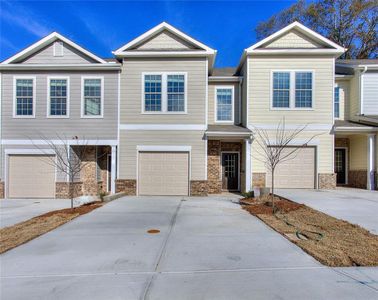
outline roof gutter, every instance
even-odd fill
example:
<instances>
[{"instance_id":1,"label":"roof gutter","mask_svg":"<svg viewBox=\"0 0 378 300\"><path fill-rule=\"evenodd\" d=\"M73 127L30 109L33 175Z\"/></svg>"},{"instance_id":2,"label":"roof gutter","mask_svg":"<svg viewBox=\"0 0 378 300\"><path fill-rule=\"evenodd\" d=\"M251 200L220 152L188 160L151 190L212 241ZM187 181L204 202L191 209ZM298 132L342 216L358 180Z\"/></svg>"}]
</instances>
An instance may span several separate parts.
<instances>
[{"instance_id":1,"label":"roof gutter","mask_svg":"<svg viewBox=\"0 0 378 300\"><path fill-rule=\"evenodd\" d=\"M107 63L105 64L49 64L0 64L0 70L4 71L5 70L34 70L121 70L121 64L115 63Z\"/></svg>"}]
</instances>

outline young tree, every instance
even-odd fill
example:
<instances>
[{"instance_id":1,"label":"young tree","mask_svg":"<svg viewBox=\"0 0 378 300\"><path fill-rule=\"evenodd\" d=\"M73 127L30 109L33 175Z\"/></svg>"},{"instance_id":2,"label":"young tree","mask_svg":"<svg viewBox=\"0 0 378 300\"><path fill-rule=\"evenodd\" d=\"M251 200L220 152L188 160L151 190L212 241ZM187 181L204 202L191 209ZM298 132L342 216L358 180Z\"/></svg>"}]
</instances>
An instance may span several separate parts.
<instances>
[{"instance_id":1,"label":"young tree","mask_svg":"<svg viewBox=\"0 0 378 300\"><path fill-rule=\"evenodd\" d=\"M74 143L70 143L68 139L57 135L57 142L47 138L43 136L41 138L45 147L43 147L40 145L33 145L36 147L44 154L52 154L48 150L52 150L56 156L47 155L48 161L47 163L55 167L58 172L64 174L68 177L69 187L69 197L71 201L71 210L73 207L74 191L74 187L75 179L80 175L81 171L85 168L88 163L85 159L88 149L87 141L83 139L83 142L79 143L77 135L70 140L78 141Z\"/></svg>"},{"instance_id":2,"label":"young tree","mask_svg":"<svg viewBox=\"0 0 378 300\"><path fill-rule=\"evenodd\" d=\"M262 39L293 22L298 21L318 32L340 45L341 45L349 50L340 57L346 59L354 58L361 59L378 57L378 37L377 33L378 19L378 2L375 0L319 0L308 2L302 0L298 0L295 4L271 17L267 21L259 23L255 30L258 39Z\"/></svg>"},{"instance_id":3,"label":"young tree","mask_svg":"<svg viewBox=\"0 0 378 300\"><path fill-rule=\"evenodd\" d=\"M321 134L312 135L300 143L294 143L295 147L292 147L294 141L298 142L298 138L308 125L298 126L296 129L288 130L285 125L285 119L283 118L278 124L275 130L272 134L267 130L254 126L253 128L254 138L253 140L259 147L253 151L257 154L252 155L258 160L264 163L271 174L271 191L272 207L273 213L275 213L274 190L275 186L274 184L276 167L282 163L295 158L301 149L308 146L308 145L315 137Z\"/></svg>"}]
</instances>

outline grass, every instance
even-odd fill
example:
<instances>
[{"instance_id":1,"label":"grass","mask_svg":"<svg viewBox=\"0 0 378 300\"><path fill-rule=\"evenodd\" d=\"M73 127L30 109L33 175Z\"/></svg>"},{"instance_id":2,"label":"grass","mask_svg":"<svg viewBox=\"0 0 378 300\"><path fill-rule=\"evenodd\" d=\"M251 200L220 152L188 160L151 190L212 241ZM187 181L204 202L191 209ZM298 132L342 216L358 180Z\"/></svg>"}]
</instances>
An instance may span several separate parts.
<instances>
[{"instance_id":1,"label":"grass","mask_svg":"<svg viewBox=\"0 0 378 300\"><path fill-rule=\"evenodd\" d=\"M357 266L378 266L378 236L373 234L361 227L333 217L313 209L302 204L298 204L289 200L276 197L275 203L277 208L276 214L272 214L272 210L270 197L265 196L261 198L249 198L241 201L242 207L249 212L263 221L272 228L300 247L306 252L325 265L334 267Z\"/></svg>"},{"instance_id":2,"label":"grass","mask_svg":"<svg viewBox=\"0 0 378 300\"><path fill-rule=\"evenodd\" d=\"M79 216L87 213L103 205L101 202L97 202L70 209L65 209L53 211L47 213L33 218L29 220L7 227L0 229L0 254L5 252L27 242L52 230L62 225Z\"/></svg>"}]
</instances>

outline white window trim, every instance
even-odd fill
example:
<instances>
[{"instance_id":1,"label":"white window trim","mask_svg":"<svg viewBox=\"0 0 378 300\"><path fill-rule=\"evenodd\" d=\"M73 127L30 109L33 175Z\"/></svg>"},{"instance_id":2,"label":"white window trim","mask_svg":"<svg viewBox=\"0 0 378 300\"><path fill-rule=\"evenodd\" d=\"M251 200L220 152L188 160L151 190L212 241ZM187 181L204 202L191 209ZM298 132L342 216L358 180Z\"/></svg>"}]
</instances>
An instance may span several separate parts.
<instances>
[{"instance_id":1,"label":"white window trim","mask_svg":"<svg viewBox=\"0 0 378 300\"><path fill-rule=\"evenodd\" d=\"M270 110L285 111L293 111L297 110L302 111L310 111L314 110L315 104L315 72L314 70L304 69L305 70L297 69L293 70L281 69L274 69L276 70L271 70L270 79ZM282 107L274 107L273 104L273 74L277 72L281 72L290 73L290 92L289 107L286 108ZM312 106L310 107L296 107L295 104L295 92L296 88L295 83L296 85L295 74L299 72L307 72L312 74Z\"/></svg>"},{"instance_id":2,"label":"white window trim","mask_svg":"<svg viewBox=\"0 0 378 300\"><path fill-rule=\"evenodd\" d=\"M234 122L234 109L235 103L234 94L235 96L234 90L234 86L226 85L221 86L219 85L220 86L215 86L214 101L214 122L216 123L233 124ZM218 120L217 111L217 93L218 89L231 89L232 93L232 111L231 120Z\"/></svg>"},{"instance_id":3,"label":"white window trim","mask_svg":"<svg viewBox=\"0 0 378 300\"><path fill-rule=\"evenodd\" d=\"M47 118L59 118L57 119L65 118L69 118L70 112L70 78L67 76L48 76L47 79L47 109L46 114L47 112ZM51 79L62 79L67 81L67 87L66 106L66 115L51 115L51 110L50 112L51 104L50 87L50 83Z\"/></svg>"},{"instance_id":4,"label":"white window trim","mask_svg":"<svg viewBox=\"0 0 378 300\"><path fill-rule=\"evenodd\" d=\"M141 110L142 114L163 114L178 115L187 114L187 99L188 81L188 77L187 72L142 72L141 85ZM181 112L177 111L171 111L173 112L168 111L167 80L167 75L184 75L184 111ZM161 75L162 79L162 83L161 92L162 96L161 101L161 111L145 111L145 88L144 90L145 83L144 79L146 75Z\"/></svg>"},{"instance_id":5,"label":"white window trim","mask_svg":"<svg viewBox=\"0 0 378 300\"><path fill-rule=\"evenodd\" d=\"M102 76L82 76L81 79L81 118L96 119L105 117L104 116L104 77ZM85 115L84 112L84 81L87 79L100 79L101 81L101 114L99 115Z\"/></svg>"},{"instance_id":6,"label":"white window trim","mask_svg":"<svg viewBox=\"0 0 378 300\"><path fill-rule=\"evenodd\" d=\"M13 118L20 118L24 119L35 118L36 112L36 76L14 76L13 79ZM17 111L16 106L17 102L16 91L16 83L17 79L32 79L33 81L33 114L31 115L17 115Z\"/></svg>"}]
</instances>

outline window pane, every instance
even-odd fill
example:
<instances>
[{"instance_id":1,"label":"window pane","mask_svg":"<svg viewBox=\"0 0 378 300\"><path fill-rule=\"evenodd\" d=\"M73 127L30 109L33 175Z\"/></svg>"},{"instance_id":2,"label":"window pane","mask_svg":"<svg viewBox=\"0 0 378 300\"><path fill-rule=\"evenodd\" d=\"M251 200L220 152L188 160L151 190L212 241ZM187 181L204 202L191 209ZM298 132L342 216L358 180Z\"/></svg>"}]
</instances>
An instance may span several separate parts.
<instances>
[{"instance_id":1,"label":"window pane","mask_svg":"<svg viewBox=\"0 0 378 300\"><path fill-rule=\"evenodd\" d=\"M84 82L84 115L89 115L89 116L93 115L96 116L101 115L101 83L101 79L85 79Z\"/></svg>"},{"instance_id":2,"label":"window pane","mask_svg":"<svg viewBox=\"0 0 378 300\"><path fill-rule=\"evenodd\" d=\"M145 75L144 79L145 107L145 111L161 111L162 93L161 89L162 85L162 79L161 75Z\"/></svg>"},{"instance_id":3,"label":"window pane","mask_svg":"<svg viewBox=\"0 0 378 300\"><path fill-rule=\"evenodd\" d=\"M296 72L295 75L296 86L295 97L295 106L298 107L312 107L312 73L310 72Z\"/></svg>"},{"instance_id":4,"label":"window pane","mask_svg":"<svg viewBox=\"0 0 378 300\"><path fill-rule=\"evenodd\" d=\"M290 106L290 73L288 72L274 72L273 75L273 107L278 108L289 108Z\"/></svg>"},{"instance_id":5,"label":"window pane","mask_svg":"<svg viewBox=\"0 0 378 300\"><path fill-rule=\"evenodd\" d=\"M174 111L181 112L185 111L185 76L183 75L168 75L167 78L167 89L168 105L167 110L170 111Z\"/></svg>"},{"instance_id":6,"label":"window pane","mask_svg":"<svg viewBox=\"0 0 378 300\"><path fill-rule=\"evenodd\" d=\"M340 108L339 97L339 87L335 87L334 94L334 114L335 118L339 118L340 116L340 111L339 113Z\"/></svg>"},{"instance_id":7,"label":"window pane","mask_svg":"<svg viewBox=\"0 0 378 300\"><path fill-rule=\"evenodd\" d=\"M16 115L23 116L32 116L33 114L33 79L17 79L16 82Z\"/></svg>"},{"instance_id":8,"label":"window pane","mask_svg":"<svg viewBox=\"0 0 378 300\"><path fill-rule=\"evenodd\" d=\"M67 113L67 80L65 79L51 79L50 82L50 115L55 116L65 116Z\"/></svg>"},{"instance_id":9,"label":"window pane","mask_svg":"<svg viewBox=\"0 0 378 300\"><path fill-rule=\"evenodd\" d=\"M228 89L224 88L226 89L218 89L216 90L217 94L217 121L232 121L232 89Z\"/></svg>"}]
</instances>

